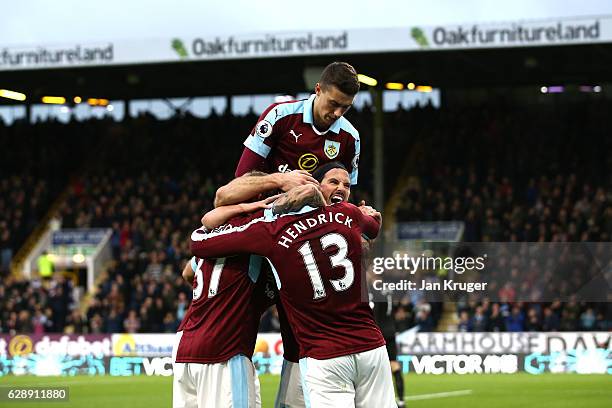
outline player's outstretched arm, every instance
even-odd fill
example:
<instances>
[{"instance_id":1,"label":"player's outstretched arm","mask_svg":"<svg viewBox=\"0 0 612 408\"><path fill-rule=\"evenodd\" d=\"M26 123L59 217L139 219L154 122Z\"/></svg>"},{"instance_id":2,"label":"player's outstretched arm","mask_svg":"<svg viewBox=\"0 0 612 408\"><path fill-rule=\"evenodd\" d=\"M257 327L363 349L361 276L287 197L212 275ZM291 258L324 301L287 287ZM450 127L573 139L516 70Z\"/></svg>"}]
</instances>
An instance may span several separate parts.
<instances>
[{"instance_id":1,"label":"player's outstretched arm","mask_svg":"<svg viewBox=\"0 0 612 408\"><path fill-rule=\"evenodd\" d=\"M259 201L218 207L206 213L202 218L202 224L206 229L210 230L224 224L233 217L244 214L253 212L262 209L270 208L273 201L280 197L280 194L278 194Z\"/></svg>"},{"instance_id":2,"label":"player's outstretched arm","mask_svg":"<svg viewBox=\"0 0 612 408\"><path fill-rule=\"evenodd\" d=\"M318 182L307 172L299 170L286 173L279 173L267 174L259 172L252 173L248 173L231 181L217 190L214 203L215 207L230 205L245 202L263 193L274 190L279 190L287 191L296 186L308 184L318 185Z\"/></svg>"},{"instance_id":3,"label":"player's outstretched arm","mask_svg":"<svg viewBox=\"0 0 612 408\"><path fill-rule=\"evenodd\" d=\"M199 258L216 258L244 254L254 254L266 256L273 243L273 239L269 227L274 220L254 214L246 224L238 226L223 225L210 231L203 227L194 231L191 236L191 249L193 254ZM276 214L298 210L307 205L319 207L326 203L318 185L307 184L293 188L287 193L254 203L245 203L243 209L254 211L257 207L261 208L268 207L271 201L275 199L278 206L274 208L281 211Z\"/></svg>"},{"instance_id":4,"label":"player's outstretched arm","mask_svg":"<svg viewBox=\"0 0 612 408\"><path fill-rule=\"evenodd\" d=\"M217 190L215 195L214 206L219 207L242 203L250 200L265 192L276 189L278 183L274 175L256 171L257 172L250 172L231 181Z\"/></svg>"}]
</instances>

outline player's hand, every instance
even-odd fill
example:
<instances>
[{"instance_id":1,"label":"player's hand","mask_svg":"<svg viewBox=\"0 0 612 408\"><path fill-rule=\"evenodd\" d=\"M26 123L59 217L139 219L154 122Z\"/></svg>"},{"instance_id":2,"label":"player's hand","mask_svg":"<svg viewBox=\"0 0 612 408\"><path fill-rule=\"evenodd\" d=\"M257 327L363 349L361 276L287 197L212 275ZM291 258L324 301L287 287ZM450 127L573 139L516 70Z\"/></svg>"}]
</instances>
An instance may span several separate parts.
<instances>
[{"instance_id":1,"label":"player's hand","mask_svg":"<svg viewBox=\"0 0 612 408\"><path fill-rule=\"evenodd\" d=\"M382 217L380 212L373 208L373 207L366 205L364 200L362 200L359 204L358 209L365 215L374 217L377 221L381 222L382 221Z\"/></svg>"},{"instance_id":2,"label":"player's hand","mask_svg":"<svg viewBox=\"0 0 612 408\"><path fill-rule=\"evenodd\" d=\"M263 209L271 208L274 201L283 194L277 194L272 196L271 196L262 200L250 203L245 203L241 204L244 213L250 213L258 210Z\"/></svg>"},{"instance_id":3,"label":"player's hand","mask_svg":"<svg viewBox=\"0 0 612 408\"><path fill-rule=\"evenodd\" d=\"M308 184L319 186L318 181L312 177L309 173L303 170L296 170L286 173L277 173L277 180L278 188L286 192L295 187Z\"/></svg>"},{"instance_id":4,"label":"player's hand","mask_svg":"<svg viewBox=\"0 0 612 408\"><path fill-rule=\"evenodd\" d=\"M366 239L362 234L361 238L362 256L367 258L367 256L368 256L372 246L372 241L368 239Z\"/></svg>"}]
</instances>

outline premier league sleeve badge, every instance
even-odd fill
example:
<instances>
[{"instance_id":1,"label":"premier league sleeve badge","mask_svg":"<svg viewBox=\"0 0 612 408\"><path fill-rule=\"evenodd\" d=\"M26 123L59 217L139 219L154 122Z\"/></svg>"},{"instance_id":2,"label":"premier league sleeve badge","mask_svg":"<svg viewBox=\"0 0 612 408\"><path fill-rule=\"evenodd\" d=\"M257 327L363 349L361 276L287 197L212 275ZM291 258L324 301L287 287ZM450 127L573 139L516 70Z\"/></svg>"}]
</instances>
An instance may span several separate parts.
<instances>
[{"instance_id":1,"label":"premier league sleeve badge","mask_svg":"<svg viewBox=\"0 0 612 408\"><path fill-rule=\"evenodd\" d=\"M273 127L271 123L265 120L263 120L256 124L256 134L261 137L265 138L271 135Z\"/></svg>"}]
</instances>

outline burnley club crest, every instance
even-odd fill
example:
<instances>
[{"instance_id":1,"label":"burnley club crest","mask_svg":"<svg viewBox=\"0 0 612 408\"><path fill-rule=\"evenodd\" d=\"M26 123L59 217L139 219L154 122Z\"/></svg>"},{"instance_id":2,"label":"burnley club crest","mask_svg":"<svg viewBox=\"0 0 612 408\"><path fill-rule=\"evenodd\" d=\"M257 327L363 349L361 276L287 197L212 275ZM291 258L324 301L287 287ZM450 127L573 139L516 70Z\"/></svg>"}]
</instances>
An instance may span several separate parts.
<instances>
[{"instance_id":1,"label":"burnley club crest","mask_svg":"<svg viewBox=\"0 0 612 408\"><path fill-rule=\"evenodd\" d=\"M340 149L340 142L336 142L329 140L325 140L324 151L325 155L330 159L334 159L338 156Z\"/></svg>"}]
</instances>

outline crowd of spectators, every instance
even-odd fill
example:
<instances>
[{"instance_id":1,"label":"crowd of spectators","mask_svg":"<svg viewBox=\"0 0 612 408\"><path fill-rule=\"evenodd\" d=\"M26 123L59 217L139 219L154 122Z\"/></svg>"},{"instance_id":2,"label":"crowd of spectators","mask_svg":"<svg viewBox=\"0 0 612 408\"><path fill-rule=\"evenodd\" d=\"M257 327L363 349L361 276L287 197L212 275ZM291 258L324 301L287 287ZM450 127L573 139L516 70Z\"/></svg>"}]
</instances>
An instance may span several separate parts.
<instances>
[{"instance_id":1,"label":"crowd of spectators","mask_svg":"<svg viewBox=\"0 0 612 408\"><path fill-rule=\"evenodd\" d=\"M69 177L80 167L96 145L109 123L106 119L79 123L64 124L52 121L31 125L21 121L9 126L0 125L0 150L3 154L0 163L0 278L4 278L8 275L11 261L17 252L48 210L51 204L65 188Z\"/></svg>"},{"instance_id":2,"label":"crowd of spectators","mask_svg":"<svg viewBox=\"0 0 612 408\"><path fill-rule=\"evenodd\" d=\"M420 162L413 166L404 187L403 198L397 212L397 221L464 221L463 242L609 242L612 237L612 150L612 124L605 117L612 107L608 101L600 102L519 108L501 105L459 110L414 110L411 114L419 124L434 120L437 126L419 129L410 148ZM572 291L596 276L574 254L565 258L565 268L555 264L555 259L548 257L528 262L499 257L494 270L502 273L492 277L495 286L491 297L470 296L460 301L458 309L458 329L462 331L609 330L611 313L608 302L587 302L588 295L578 300L572 297ZM543 303L537 299L550 300Z\"/></svg>"},{"instance_id":3,"label":"crowd of spectators","mask_svg":"<svg viewBox=\"0 0 612 408\"><path fill-rule=\"evenodd\" d=\"M7 233L14 239L5 247L15 252L52 200L68 186L68 196L58 211L63 228L112 228L112 259L84 308L72 299L72 281L63 279L58 272L49 284L7 280L0 287L0 332L37 330L67 332L174 332L189 305L192 289L179 275L189 256L186 237L211 206L216 187L230 180L242 150L242 142L258 118L252 114L242 117L214 114L205 119L179 115L163 122L147 115L117 123L104 120L65 124L48 123L0 128L0 145L19 134L18 151L27 152L29 136L34 134L35 158L39 149L51 151L36 164L22 156L32 177L0 179L0 206L13 215L0 214L0 239ZM612 223L610 177L610 122L605 120L606 105L593 104L585 107L567 106L552 109L489 105L485 108L418 108L386 114L386 184L388 192L399 175L410 175L397 216L398 221L464 220L465 224L464 241L610 241ZM471 298L459 305L459 330L598 330L607 328L609 312L599 304L498 302ZM442 309L441 304L408 297L396 305L395 318L398 332L417 325L424 331L435 330ZM360 183L354 197L371 202L372 181L371 148L367 148L372 132L372 114L367 108L360 112L351 111L351 119L364 137L360 168ZM277 330L278 323L273 310L263 318L261 330ZM23 223L27 225L21 232L12 226L16 212L22 212ZM18 159L9 165L14 174L21 174ZM23 190L21 206L14 205L20 194L13 191ZM406 165L406 156L415 159Z\"/></svg>"},{"instance_id":4,"label":"crowd of spectators","mask_svg":"<svg viewBox=\"0 0 612 408\"><path fill-rule=\"evenodd\" d=\"M76 309L77 301L74 297L74 289L72 281L57 273L51 281L43 283L40 279L36 279L31 281L19 280L9 275L0 284L0 333L32 333L36 334L62 332L70 332L79 333L83 328L80 315Z\"/></svg>"},{"instance_id":5,"label":"crowd of spectators","mask_svg":"<svg viewBox=\"0 0 612 408\"><path fill-rule=\"evenodd\" d=\"M478 301L473 300L460 307L458 328L460 332L505 331L511 332L536 331L608 331L610 327L609 320L606 316L608 304L588 302L578 302L574 299L567 302L562 302L558 300L544 304L540 303L514 302L491 302L487 297Z\"/></svg>"},{"instance_id":6,"label":"crowd of spectators","mask_svg":"<svg viewBox=\"0 0 612 408\"><path fill-rule=\"evenodd\" d=\"M23 176L13 175L0 178L0 277L4 277L9 273L11 262L15 253L25 241L28 235L35 227L44 214L50 203L50 194L47 182L41 179L35 179L31 176Z\"/></svg>"},{"instance_id":7,"label":"crowd of spectators","mask_svg":"<svg viewBox=\"0 0 612 408\"><path fill-rule=\"evenodd\" d=\"M159 122L150 117L142 117L109 135L108 147L101 151L99 161L72 183L70 195L61 208L60 217L64 228L112 228L111 244L113 260L86 307L86 319L89 332L175 332L185 313L191 298L191 286L181 279L181 272L190 255L187 238L207 210L211 209L216 187L231 178L230 162L235 162L240 153L240 148L232 150L222 148L227 139L222 137L224 126L219 125L220 118L214 117L204 121L189 117ZM226 132L234 132L237 140L246 132L231 127L229 119Z\"/></svg>"},{"instance_id":8,"label":"crowd of spectators","mask_svg":"<svg viewBox=\"0 0 612 408\"><path fill-rule=\"evenodd\" d=\"M612 230L612 175L610 171L612 167L612 123L606 119L612 104L602 101L598 103L561 105L554 108L548 106L516 107L490 105L468 109L446 110L414 110L409 113L416 123L436 123L417 132L410 150L418 152L408 181L404 187L404 197L397 213L397 221L440 221L461 220L465 222L464 241L610 241Z\"/></svg>"}]
</instances>

